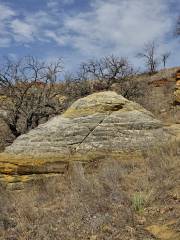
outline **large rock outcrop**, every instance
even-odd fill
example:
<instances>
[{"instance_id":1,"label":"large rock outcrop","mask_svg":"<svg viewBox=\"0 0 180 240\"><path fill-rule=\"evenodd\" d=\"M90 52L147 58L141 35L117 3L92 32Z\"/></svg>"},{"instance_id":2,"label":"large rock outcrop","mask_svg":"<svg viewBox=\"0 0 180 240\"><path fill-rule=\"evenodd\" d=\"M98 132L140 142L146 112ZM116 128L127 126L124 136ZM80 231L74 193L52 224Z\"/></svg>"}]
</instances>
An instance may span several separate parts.
<instances>
[{"instance_id":1,"label":"large rock outcrop","mask_svg":"<svg viewBox=\"0 0 180 240\"><path fill-rule=\"evenodd\" d=\"M163 127L161 122L155 119L153 115L138 104L130 101L119 95L114 92L109 91L105 92L95 93L84 98L77 100L63 115L54 117L46 123L40 125L35 129L17 138L12 145L6 148L5 153L0 156L0 173L13 174L52 173L62 172L66 168L69 161L79 160L84 162L95 158L100 154L102 158L111 153L119 156L125 153L132 154L156 147L168 141L170 134Z\"/></svg>"},{"instance_id":2,"label":"large rock outcrop","mask_svg":"<svg viewBox=\"0 0 180 240\"><path fill-rule=\"evenodd\" d=\"M139 105L126 99L119 95L113 92L103 92L99 93L96 93L84 98L78 100L61 116L57 116L46 123L41 125L27 134L21 136L10 146L6 149L5 153L15 154L32 155L57 154L77 152L85 152L93 150L105 150L122 151L126 150L130 151L143 149L151 146L166 140L167 134L163 131L161 122L155 119L151 113L147 111Z\"/></svg>"}]
</instances>

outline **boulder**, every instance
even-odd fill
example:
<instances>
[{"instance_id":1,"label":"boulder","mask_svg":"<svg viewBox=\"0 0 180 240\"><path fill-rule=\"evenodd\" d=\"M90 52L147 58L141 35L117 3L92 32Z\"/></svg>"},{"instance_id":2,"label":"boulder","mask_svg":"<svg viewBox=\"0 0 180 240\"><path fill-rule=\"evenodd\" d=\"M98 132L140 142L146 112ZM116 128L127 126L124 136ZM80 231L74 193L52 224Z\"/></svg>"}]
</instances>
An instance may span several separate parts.
<instances>
[{"instance_id":1,"label":"boulder","mask_svg":"<svg viewBox=\"0 0 180 240\"><path fill-rule=\"evenodd\" d=\"M39 155L70 154L73 152L78 152L85 153L90 150L101 150L126 151L138 150L146 148L166 140L167 136L166 132L163 131L162 124L159 120L156 120L152 114L136 103L129 101L123 97L113 92L99 92L76 101L63 115L55 117L46 123L41 125L28 133L21 136L10 146L6 148L5 152L10 154Z\"/></svg>"},{"instance_id":2,"label":"boulder","mask_svg":"<svg viewBox=\"0 0 180 240\"><path fill-rule=\"evenodd\" d=\"M171 136L163 127L162 123L158 120L154 118L153 114L146 110L138 104L128 100L114 92L108 91L96 93L80 99L73 103L71 107L62 115L54 117L46 123L40 125L35 129L17 138L11 146L7 147L4 153L0 157L0 172L8 174L20 174L45 173L49 172L53 173L60 172L67 168L68 162L73 161L79 161L86 162L98 158L102 159L109 154L113 154L119 157L129 153L129 157L133 154L148 150L168 142ZM2 163L6 161L6 166Z\"/></svg>"}]
</instances>

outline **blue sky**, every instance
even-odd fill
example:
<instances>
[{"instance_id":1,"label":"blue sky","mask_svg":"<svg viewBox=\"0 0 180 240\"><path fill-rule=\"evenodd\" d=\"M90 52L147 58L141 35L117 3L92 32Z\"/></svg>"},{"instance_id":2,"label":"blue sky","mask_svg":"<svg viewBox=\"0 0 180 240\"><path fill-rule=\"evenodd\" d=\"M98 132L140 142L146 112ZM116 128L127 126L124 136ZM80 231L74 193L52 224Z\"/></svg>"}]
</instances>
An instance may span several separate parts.
<instances>
[{"instance_id":1,"label":"blue sky","mask_svg":"<svg viewBox=\"0 0 180 240\"><path fill-rule=\"evenodd\" d=\"M171 57L168 64L170 66L175 66L180 65L180 39L174 37L173 32L178 15L180 12L180 0L83 0L0 0L0 50L1 56L7 56L15 58L26 55L33 55L51 62L60 57L64 59L65 66L67 70L75 70L81 62L91 58L98 58L106 55L113 54L120 56L126 56L137 66L142 63L135 56L142 48L145 43L154 40L159 44L159 53L166 51L171 51Z\"/></svg>"}]
</instances>

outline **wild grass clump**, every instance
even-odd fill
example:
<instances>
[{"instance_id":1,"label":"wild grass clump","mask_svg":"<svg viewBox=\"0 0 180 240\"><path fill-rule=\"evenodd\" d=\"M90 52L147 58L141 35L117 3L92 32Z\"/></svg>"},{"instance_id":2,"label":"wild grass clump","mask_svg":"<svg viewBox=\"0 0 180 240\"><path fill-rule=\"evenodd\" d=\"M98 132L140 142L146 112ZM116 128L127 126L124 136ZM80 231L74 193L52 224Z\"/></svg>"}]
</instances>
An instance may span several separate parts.
<instances>
[{"instance_id":1,"label":"wild grass clump","mask_svg":"<svg viewBox=\"0 0 180 240\"><path fill-rule=\"evenodd\" d=\"M137 212L142 212L144 208L144 199L142 195L142 193L135 193L133 196L132 201L133 209Z\"/></svg>"}]
</instances>

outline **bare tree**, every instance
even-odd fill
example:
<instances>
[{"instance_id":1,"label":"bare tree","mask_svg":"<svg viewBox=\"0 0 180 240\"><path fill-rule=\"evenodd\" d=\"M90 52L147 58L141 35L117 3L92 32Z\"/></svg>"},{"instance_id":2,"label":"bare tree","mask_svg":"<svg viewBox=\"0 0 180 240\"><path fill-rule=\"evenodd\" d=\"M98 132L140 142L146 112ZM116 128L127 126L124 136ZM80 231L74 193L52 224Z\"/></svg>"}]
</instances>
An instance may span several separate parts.
<instances>
[{"instance_id":1,"label":"bare tree","mask_svg":"<svg viewBox=\"0 0 180 240\"><path fill-rule=\"evenodd\" d=\"M88 91L95 92L106 90L113 90L117 92L125 97L129 99L136 99L144 94L139 83L135 79L138 72L134 70L133 66L130 64L126 58L120 58L112 55L96 60L89 60L88 62L81 64L80 70L82 83L84 82L83 86L87 87L87 84L88 82ZM86 89L85 93L87 90L87 88ZM90 87L89 85L90 82Z\"/></svg>"},{"instance_id":2,"label":"bare tree","mask_svg":"<svg viewBox=\"0 0 180 240\"><path fill-rule=\"evenodd\" d=\"M179 36L180 34L180 16L179 16L177 21L176 28L176 35Z\"/></svg>"},{"instance_id":3,"label":"bare tree","mask_svg":"<svg viewBox=\"0 0 180 240\"><path fill-rule=\"evenodd\" d=\"M167 59L170 57L171 53L169 52L165 52L167 53L163 53L161 56L161 58L164 68L166 67Z\"/></svg>"},{"instance_id":4,"label":"bare tree","mask_svg":"<svg viewBox=\"0 0 180 240\"><path fill-rule=\"evenodd\" d=\"M91 84L90 80L89 80L84 76L83 76L81 72L75 75L71 73L66 73L65 75L63 84L64 88L64 93L68 98L68 102L71 102L77 99L88 95L92 92L91 89Z\"/></svg>"},{"instance_id":5,"label":"bare tree","mask_svg":"<svg viewBox=\"0 0 180 240\"><path fill-rule=\"evenodd\" d=\"M154 41L152 42L150 42L146 44L145 45L142 52L138 53L137 56L137 57L142 58L145 60L145 64L147 68L149 73L152 74L156 72L157 71L158 63L159 63L158 58L156 55L156 50L157 48Z\"/></svg>"},{"instance_id":6,"label":"bare tree","mask_svg":"<svg viewBox=\"0 0 180 240\"><path fill-rule=\"evenodd\" d=\"M104 84L104 88L107 89L115 82L119 82L126 79L133 74L133 69L131 65L129 63L126 58L120 58L112 55L99 59L101 60L89 60L88 62L84 63L81 64L81 68L80 70L82 74L85 78L93 80L97 80Z\"/></svg>"},{"instance_id":7,"label":"bare tree","mask_svg":"<svg viewBox=\"0 0 180 240\"><path fill-rule=\"evenodd\" d=\"M57 98L58 100L58 95L56 83L58 75L62 70L62 61L60 60L53 64L47 64L33 57L29 56L30 57L25 57L17 61L6 59L4 66L0 70L0 91L1 109L7 111L6 121L10 128L12 132L16 137L39 124L40 120L44 118L48 119L50 115L57 113L58 109Z\"/></svg>"}]
</instances>

